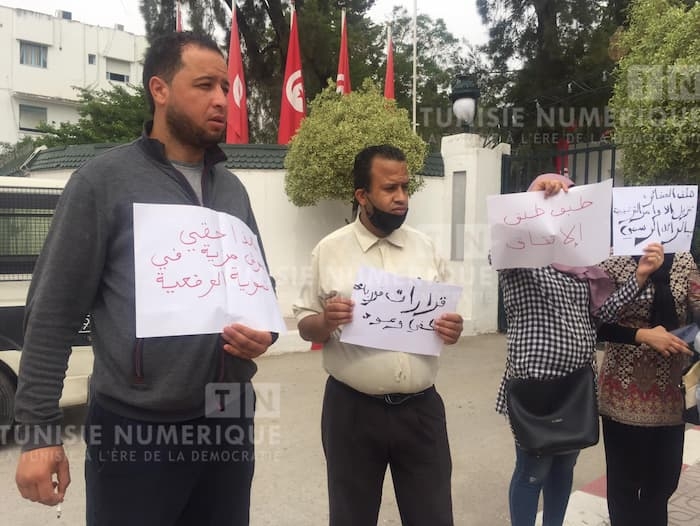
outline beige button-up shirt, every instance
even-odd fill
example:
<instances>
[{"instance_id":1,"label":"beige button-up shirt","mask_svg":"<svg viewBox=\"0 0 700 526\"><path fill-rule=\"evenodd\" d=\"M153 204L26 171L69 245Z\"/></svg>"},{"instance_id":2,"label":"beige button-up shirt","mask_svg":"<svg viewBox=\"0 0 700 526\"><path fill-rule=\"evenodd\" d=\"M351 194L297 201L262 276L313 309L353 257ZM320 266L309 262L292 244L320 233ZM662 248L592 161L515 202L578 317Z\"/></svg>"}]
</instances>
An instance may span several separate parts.
<instances>
[{"instance_id":1,"label":"beige button-up shirt","mask_svg":"<svg viewBox=\"0 0 700 526\"><path fill-rule=\"evenodd\" d=\"M356 221L335 231L320 241L312 252L310 280L302 287L300 299L294 304L294 311L297 321L323 311L323 301L334 292L343 297L350 298L358 269L364 265L407 277L439 282L443 282L447 279L445 263L437 254L434 244L428 236L408 226L403 226L385 238L379 238L370 232L359 220L359 215ZM324 368L334 378L365 394L414 393L425 389L434 384L438 368L438 357L383 350L339 342L342 326L324 345L322 355Z\"/></svg>"}]
</instances>

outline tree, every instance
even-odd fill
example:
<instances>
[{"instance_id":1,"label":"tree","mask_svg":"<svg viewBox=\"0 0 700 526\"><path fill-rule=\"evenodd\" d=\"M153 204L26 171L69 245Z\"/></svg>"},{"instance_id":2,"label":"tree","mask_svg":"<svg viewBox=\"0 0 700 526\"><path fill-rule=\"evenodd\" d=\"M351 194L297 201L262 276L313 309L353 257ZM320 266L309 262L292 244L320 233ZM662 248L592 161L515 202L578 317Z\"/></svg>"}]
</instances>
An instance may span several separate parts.
<instances>
[{"instance_id":1,"label":"tree","mask_svg":"<svg viewBox=\"0 0 700 526\"><path fill-rule=\"evenodd\" d=\"M612 92L611 73L615 65L608 52L610 39L617 29L621 11L625 9L624 0L606 2L597 0L476 0L482 18L489 27L490 41L482 49L490 59L492 68L488 77L489 86L496 94L496 104L519 109L522 117L517 127L510 122L502 122L504 132L516 143L528 142L530 134L534 132L560 132L576 130L590 138L597 138L606 130L603 117L588 121L580 118L582 107L589 111L596 109L600 117ZM561 112L567 118L557 118L554 128L543 116Z\"/></svg>"},{"instance_id":2,"label":"tree","mask_svg":"<svg viewBox=\"0 0 700 526\"><path fill-rule=\"evenodd\" d=\"M24 159L34 150L35 146L33 138L28 136L26 136L14 144L4 142L0 142L0 167L16 159Z\"/></svg>"},{"instance_id":3,"label":"tree","mask_svg":"<svg viewBox=\"0 0 700 526\"><path fill-rule=\"evenodd\" d=\"M395 102L386 100L377 85L367 79L359 89L346 96L337 95L333 82L310 103L310 114L304 121L291 143L285 161L286 174L285 188L290 201L297 206L311 206L323 199L336 199L351 203L354 191L351 172L355 155L362 149L370 145L389 143L402 149L406 155L410 174L415 174L423 167L427 146L412 130L407 111L396 106ZM415 191L423 183L416 175L412 175L409 184L409 192Z\"/></svg>"},{"instance_id":4,"label":"tree","mask_svg":"<svg viewBox=\"0 0 700 526\"><path fill-rule=\"evenodd\" d=\"M226 25L230 18L227 14L224 3L219 0L185 0L180 3L186 7L189 15L188 19L189 25L193 31L213 34L217 28L227 29ZM140 10L145 22L147 39L150 44L156 36L176 30L176 0L140 0Z\"/></svg>"},{"instance_id":5,"label":"tree","mask_svg":"<svg viewBox=\"0 0 700 526\"><path fill-rule=\"evenodd\" d=\"M35 140L37 145L53 146L70 144L111 143L121 143L131 141L140 136L145 121L151 118L141 86L128 89L121 86L115 86L110 90L98 90L94 91L84 88L77 88L79 103L78 112L80 117L77 123L62 122L58 125L41 123L38 130L45 134Z\"/></svg>"},{"instance_id":6,"label":"tree","mask_svg":"<svg viewBox=\"0 0 700 526\"><path fill-rule=\"evenodd\" d=\"M700 78L700 3L688 8L686 3L675 0L632 0L628 28L621 34L619 43L623 53L611 103L615 118L615 139L624 148L623 163L626 181L638 183L700 183Z\"/></svg>"},{"instance_id":7,"label":"tree","mask_svg":"<svg viewBox=\"0 0 700 526\"><path fill-rule=\"evenodd\" d=\"M145 22L146 35L149 45L156 36L175 30L176 26L176 0L141 0L140 5L140 9Z\"/></svg>"}]
</instances>

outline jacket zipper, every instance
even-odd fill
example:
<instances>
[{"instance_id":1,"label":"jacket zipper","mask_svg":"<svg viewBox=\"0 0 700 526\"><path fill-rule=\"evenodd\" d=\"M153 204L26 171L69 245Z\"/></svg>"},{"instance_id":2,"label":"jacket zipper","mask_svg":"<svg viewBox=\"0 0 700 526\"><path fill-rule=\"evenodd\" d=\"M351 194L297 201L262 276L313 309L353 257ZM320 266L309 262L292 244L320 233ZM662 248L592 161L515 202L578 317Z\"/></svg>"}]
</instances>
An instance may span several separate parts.
<instances>
[{"instance_id":1,"label":"jacket zipper","mask_svg":"<svg viewBox=\"0 0 700 526\"><path fill-rule=\"evenodd\" d=\"M223 348L224 343L225 343L221 337L219 337L220 346L219 347L220 352L219 365L219 370L217 382L221 383L224 379L225 373L224 369L225 367L225 360L226 352Z\"/></svg>"},{"instance_id":2,"label":"jacket zipper","mask_svg":"<svg viewBox=\"0 0 700 526\"><path fill-rule=\"evenodd\" d=\"M201 206L198 198L194 190L185 177L180 171L175 168L171 164L169 169L163 169L164 172L180 186L187 196L191 204L194 205Z\"/></svg>"},{"instance_id":3,"label":"jacket zipper","mask_svg":"<svg viewBox=\"0 0 700 526\"><path fill-rule=\"evenodd\" d=\"M207 199L208 195L207 194L208 188L206 183L206 179L209 172L210 171L205 164L203 167L201 178L201 183L200 183L202 194L202 201L201 205L206 206Z\"/></svg>"},{"instance_id":4,"label":"jacket zipper","mask_svg":"<svg viewBox=\"0 0 700 526\"><path fill-rule=\"evenodd\" d=\"M139 384L143 384L145 380L144 376L143 367L143 339L139 337L136 341L134 348L133 355L134 373L135 383Z\"/></svg>"}]
</instances>

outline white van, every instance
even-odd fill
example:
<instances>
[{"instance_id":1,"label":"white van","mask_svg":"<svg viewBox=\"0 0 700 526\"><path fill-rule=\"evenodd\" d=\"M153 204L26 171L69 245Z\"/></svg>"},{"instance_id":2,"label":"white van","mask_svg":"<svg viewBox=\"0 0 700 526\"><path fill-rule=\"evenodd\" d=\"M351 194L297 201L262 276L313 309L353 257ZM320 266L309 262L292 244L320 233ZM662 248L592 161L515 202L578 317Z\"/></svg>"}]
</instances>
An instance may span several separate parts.
<instances>
[{"instance_id":1,"label":"white van","mask_svg":"<svg viewBox=\"0 0 700 526\"><path fill-rule=\"evenodd\" d=\"M47 233L56 203L67 179L42 179L31 177L0 177L0 426L12 424L14 409L14 396L16 388L23 338L24 307L33 267ZM93 357L89 339L89 317L87 317L81 329L75 338L60 403L62 407L85 404L88 398L89 382L93 364Z\"/></svg>"}]
</instances>

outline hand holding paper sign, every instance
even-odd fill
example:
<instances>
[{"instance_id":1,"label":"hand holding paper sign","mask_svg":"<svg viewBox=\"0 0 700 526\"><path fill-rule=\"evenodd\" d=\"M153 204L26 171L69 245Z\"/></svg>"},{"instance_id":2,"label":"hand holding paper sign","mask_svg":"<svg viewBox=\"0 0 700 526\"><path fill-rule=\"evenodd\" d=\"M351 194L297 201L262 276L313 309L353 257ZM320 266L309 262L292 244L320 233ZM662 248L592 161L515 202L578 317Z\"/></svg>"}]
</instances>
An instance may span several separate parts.
<instances>
[{"instance_id":1,"label":"hand holding paper sign","mask_svg":"<svg viewBox=\"0 0 700 526\"><path fill-rule=\"evenodd\" d=\"M352 322L354 302L351 299L342 297L338 295L334 295L326 299L322 316L326 328L331 334L341 326Z\"/></svg>"},{"instance_id":2,"label":"hand holding paper sign","mask_svg":"<svg viewBox=\"0 0 700 526\"><path fill-rule=\"evenodd\" d=\"M644 285L653 272L660 268L664 261L664 253L663 246L659 243L651 243L643 250L644 254L639 260L636 272L636 277L640 287Z\"/></svg>"},{"instance_id":3,"label":"hand holding paper sign","mask_svg":"<svg viewBox=\"0 0 700 526\"><path fill-rule=\"evenodd\" d=\"M308 316L301 320L298 325L301 336L307 340L317 342L326 342L330 337L341 325L345 325L351 323L353 318L353 311L354 303L351 299L342 297L333 292L319 299L323 306L323 311L318 314Z\"/></svg>"},{"instance_id":4,"label":"hand holding paper sign","mask_svg":"<svg viewBox=\"0 0 700 526\"><path fill-rule=\"evenodd\" d=\"M233 324L224 328L222 334L222 339L226 342L223 346L224 350L230 354L239 358L251 360L258 357L264 353L272 343L272 336L270 332L266 331L258 331L241 324Z\"/></svg>"},{"instance_id":5,"label":"hand holding paper sign","mask_svg":"<svg viewBox=\"0 0 700 526\"><path fill-rule=\"evenodd\" d=\"M555 195L561 190L568 192L569 185L568 185L560 179L549 179L542 177L534 181L531 187L528 191L544 191L545 198Z\"/></svg>"},{"instance_id":6,"label":"hand holding paper sign","mask_svg":"<svg viewBox=\"0 0 700 526\"><path fill-rule=\"evenodd\" d=\"M461 287L402 277L375 268L361 267L355 280L353 291L354 309L351 323L343 327L340 341L374 348L439 356L443 343L452 344L460 337L462 328L462 317L455 313L457 302L461 293Z\"/></svg>"},{"instance_id":7,"label":"hand holding paper sign","mask_svg":"<svg viewBox=\"0 0 700 526\"><path fill-rule=\"evenodd\" d=\"M436 334L439 336L446 345L451 345L457 342L463 330L463 319L458 313L447 313L436 319L434 325Z\"/></svg>"}]
</instances>

